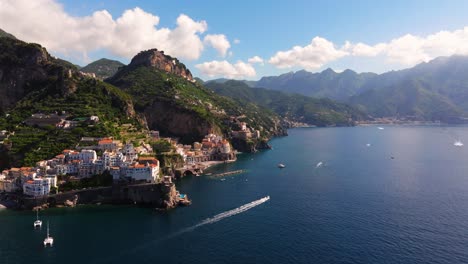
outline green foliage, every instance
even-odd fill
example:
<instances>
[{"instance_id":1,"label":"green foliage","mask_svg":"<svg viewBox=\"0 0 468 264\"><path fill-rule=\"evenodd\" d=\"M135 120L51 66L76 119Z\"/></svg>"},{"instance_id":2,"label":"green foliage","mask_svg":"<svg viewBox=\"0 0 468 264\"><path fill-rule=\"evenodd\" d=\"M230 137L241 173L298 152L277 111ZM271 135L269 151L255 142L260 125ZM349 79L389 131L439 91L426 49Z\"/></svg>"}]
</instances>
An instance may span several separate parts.
<instances>
[{"instance_id":1,"label":"green foliage","mask_svg":"<svg viewBox=\"0 0 468 264\"><path fill-rule=\"evenodd\" d=\"M153 151L159 154L170 152L174 150L174 149L171 143L166 140L158 140L151 143L153 150Z\"/></svg>"},{"instance_id":2,"label":"green foliage","mask_svg":"<svg viewBox=\"0 0 468 264\"><path fill-rule=\"evenodd\" d=\"M220 96L216 94L197 83L190 82L181 77L161 71L155 68L143 66L133 66L131 65L123 68L107 81L127 92L133 97L136 110L142 112L156 102L163 102L171 106L172 111L184 112L192 115L194 120L198 120L211 124L226 134L231 130L226 124L230 116L244 116L249 125L260 130L263 128L265 136L269 136L277 131L278 117L272 112L253 104L242 104L226 97ZM164 130L165 123L159 123L159 130Z\"/></svg>"},{"instance_id":3,"label":"green foliage","mask_svg":"<svg viewBox=\"0 0 468 264\"><path fill-rule=\"evenodd\" d=\"M358 110L348 105L336 102L329 99L318 99L296 94L287 94L282 92L258 88L251 88L243 82L237 81L227 81L223 83L211 82L206 84L207 88L211 89L217 93L237 100L241 104L248 105L252 103L257 104L270 109L281 116L293 121L302 122L319 126L334 125L348 125L352 123L352 120L357 120L365 118L365 114Z\"/></svg>"},{"instance_id":4,"label":"green foliage","mask_svg":"<svg viewBox=\"0 0 468 264\"><path fill-rule=\"evenodd\" d=\"M88 178L84 178L78 181L68 181L60 186L59 189L62 192L73 190L76 190L86 188L90 188L106 186L111 186L113 182L113 179L111 174L107 171L106 171L102 174L95 175L93 176ZM69 179L69 177L65 175L65 180Z\"/></svg>"},{"instance_id":5,"label":"green foliage","mask_svg":"<svg viewBox=\"0 0 468 264\"><path fill-rule=\"evenodd\" d=\"M119 61L102 58L89 64L79 70L83 72L89 73L93 73L98 77L102 79L104 79L112 76L117 72L120 67L124 66L124 64L120 62Z\"/></svg>"}]
</instances>

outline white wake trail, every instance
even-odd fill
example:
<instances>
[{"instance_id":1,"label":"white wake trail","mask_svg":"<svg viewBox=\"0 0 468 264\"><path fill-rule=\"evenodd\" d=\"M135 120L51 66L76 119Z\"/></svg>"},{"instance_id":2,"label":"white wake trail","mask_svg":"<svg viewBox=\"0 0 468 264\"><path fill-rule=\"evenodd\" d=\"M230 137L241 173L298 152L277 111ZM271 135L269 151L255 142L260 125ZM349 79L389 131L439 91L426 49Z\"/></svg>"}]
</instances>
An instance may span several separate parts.
<instances>
[{"instance_id":1,"label":"white wake trail","mask_svg":"<svg viewBox=\"0 0 468 264\"><path fill-rule=\"evenodd\" d=\"M215 223L224 219L241 213L251 209L266 202L270 200L270 196L266 196L266 197L260 199L246 204L234 209L218 214L210 218L208 218L193 226L184 229L170 236L171 238L182 234L188 232L192 231L197 228L205 225Z\"/></svg>"}]
</instances>

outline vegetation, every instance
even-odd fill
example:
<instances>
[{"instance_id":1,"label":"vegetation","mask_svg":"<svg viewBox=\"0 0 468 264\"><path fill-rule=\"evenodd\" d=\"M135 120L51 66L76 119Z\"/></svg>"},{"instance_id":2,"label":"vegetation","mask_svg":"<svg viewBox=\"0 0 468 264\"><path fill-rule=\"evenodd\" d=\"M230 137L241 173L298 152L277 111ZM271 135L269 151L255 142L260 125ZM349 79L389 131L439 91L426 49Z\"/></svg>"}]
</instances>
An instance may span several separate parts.
<instances>
[{"instance_id":1,"label":"vegetation","mask_svg":"<svg viewBox=\"0 0 468 264\"><path fill-rule=\"evenodd\" d=\"M3 113L0 117L0 129L9 131L11 135L4 141L5 145L0 150L1 157L8 157L0 163L2 168L12 166L34 165L37 161L50 158L60 153L63 149L75 147L79 140L84 136L100 137L105 136L112 136L119 138L123 123L130 123L140 131L142 127L135 117L131 97L123 91L107 83L94 79L85 77L76 71L76 67L70 63L59 59L52 58L40 45L27 43L15 39L5 38L0 38L0 68L4 73L4 77L0 82L0 91L9 95L4 105L0 99L0 107L5 107ZM55 127L55 123L39 126L28 126L23 122L34 113L57 114L63 119L72 120L84 120L93 115L98 116L101 122L95 123L81 121L78 126L72 129L60 129Z\"/></svg>"},{"instance_id":2,"label":"vegetation","mask_svg":"<svg viewBox=\"0 0 468 264\"><path fill-rule=\"evenodd\" d=\"M151 145L153 149L154 152L158 154L161 154L173 151L174 149L172 145L169 141L165 140L156 140L158 141L154 141Z\"/></svg>"},{"instance_id":3,"label":"vegetation","mask_svg":"<svg viewBox=\"0 0 468 264\"><path fill-rule=\"evenodd\" d=\"M156 68L142 65L130 65L123 68L112 77L106 81L120 88L131 95L134 101L135 109L140 112L153 112L152 106L162 104L167 106L166 111L173 113L181 113L192 116L192 120L197 120L198 124L208 124L216 130L223 132L227 135L230 130L228 123L229 118L233 116L237 117L241 116L253 127L260 130L264 130L265 137L271 135L276 131L269 129L277 126L274 124L278 122L278 117L272 112L252 104L241 104L228 98L220 96L205 88L197 83L193 83L179 76L167 73ZM164 123L159 119L157 123L157 127L149 127L152 129L156 129L162 132L168 131L176 134L168 128L171 124L172 119ZM204 135L198 134L186 141L200 140ZM184 141L184 135L177 135L182 137L182 141ZM195 128L190 131L197 131Z\"/></svg>"},{"instance_id":4,"label":"vegetation","mask_svg":"<svg viewBox=\"0 0 468 264\"><path fill-rule=\"evenodd\" d=\"M63 176L62 175L61 180L66 180L66 183L59 186L58 190L61 192L64 192L72 190L77 190L85 188L90 188L107 186L111 186L113 181L112 175L108 172L106 170L103 174L95 175L91 177L87 178L83 178L79 180L70 180L70 176Z\"/></svg>"},{"instance_id":5,"label":"vegetation","mask_svg":"<svg viewBox=\"0 0 468 264\"><path fill-rule=\"evenodd\" d=\"M124 66L124 64L120 62L115 60L111 60L104 58L102 58L87 65L81 68L80 71L88 73L94 73L98 78L105 79L112 76L117 72L120 67Z\"/></svg>"},{"instance_id":6,"label":"vegetation","mask_svg":"<svg viewBox=\"0 0 468 264\"><path fill-rule=\"evenodd\" d=\"M335 102L329 99L318 99L296 94L287 94L282 92L258 88L251 88L243 82L230 80L223 83L215 82L206 83L206 87L221 95L232 98L245 105L253 103L270 109L286 119L293 121L306 123L319 126L334 125L351 125L352 121L367 118L364 113L348 105Z\"/></svg>"}]
</instances>

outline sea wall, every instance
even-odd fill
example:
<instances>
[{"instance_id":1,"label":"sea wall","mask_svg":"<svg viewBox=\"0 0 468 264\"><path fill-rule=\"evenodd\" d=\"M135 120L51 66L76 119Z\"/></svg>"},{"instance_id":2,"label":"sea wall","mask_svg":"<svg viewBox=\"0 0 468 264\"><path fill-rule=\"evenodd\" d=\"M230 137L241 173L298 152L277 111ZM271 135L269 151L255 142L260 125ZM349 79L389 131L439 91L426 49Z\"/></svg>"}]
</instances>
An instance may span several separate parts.
<instances>
[{"instance_id":1,"label":"sea wall","mask_svg":"<svg viewBox=\"0 0 468 264\"><path fill-rule=\"evenodd\" d=\"M163 209L167 209L176 207L178 203L177 191L174 184L139 184L131 185L115 184L111 186L72 191L38 198L27 197L23 197L18 200L18 207L21 209L31 209L37 206L46 205L50 207L55 207L76 201L76 204L94 204L98 203L109 204L134 204L148 206Z\"/></svg>"}]
</instances>

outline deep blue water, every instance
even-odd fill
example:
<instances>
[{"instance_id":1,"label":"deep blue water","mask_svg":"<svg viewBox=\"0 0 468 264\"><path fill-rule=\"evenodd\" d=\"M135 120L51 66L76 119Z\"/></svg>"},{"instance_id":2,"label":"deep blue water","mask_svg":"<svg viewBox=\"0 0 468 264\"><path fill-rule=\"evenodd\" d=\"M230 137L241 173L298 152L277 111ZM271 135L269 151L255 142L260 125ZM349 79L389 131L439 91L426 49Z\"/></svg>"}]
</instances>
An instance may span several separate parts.
<instances>
[{"instance_id":1,"label":"deep blue water","mask_svg":"<svg viewBox=\"0 0 468 264\"><path fill-rule=\"evenodd\" d=\"M214 172L246 168L246 174L226 177L224 181L207 177L186 178L178 182L178 188L193 200L192 206L163 213L144 208L105 206L83 206L72 209L52 209L43 213L42 220L51 222L51 233L55 239L55 247L44 249L42 243L46 231L33 230L34 212L1 211L0 216L0 263L224 263L468 263L468 145L461 147L452 146L457 138L468 144L468 127L444 127L386 126L383 131L371 126L346 128L310 128L289 130L290 136L271 140L273 150L239 156L238 162L213 168ZM269 195L270 200L247 211L192 229L188 229L206 219L259 199ZM281 162L287 166L281 170L276 167Z\"/></svg>"}]
</instances>

